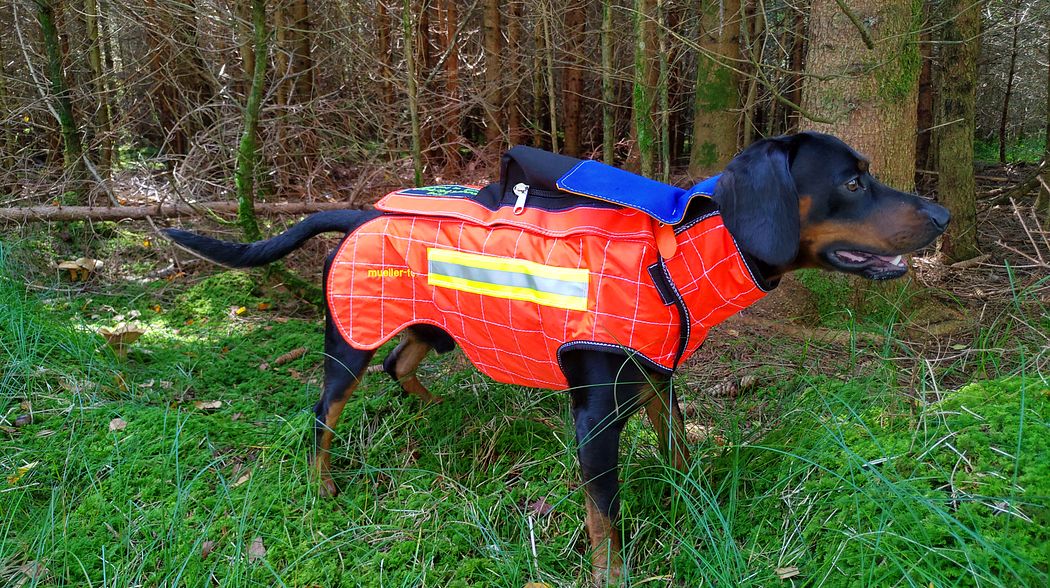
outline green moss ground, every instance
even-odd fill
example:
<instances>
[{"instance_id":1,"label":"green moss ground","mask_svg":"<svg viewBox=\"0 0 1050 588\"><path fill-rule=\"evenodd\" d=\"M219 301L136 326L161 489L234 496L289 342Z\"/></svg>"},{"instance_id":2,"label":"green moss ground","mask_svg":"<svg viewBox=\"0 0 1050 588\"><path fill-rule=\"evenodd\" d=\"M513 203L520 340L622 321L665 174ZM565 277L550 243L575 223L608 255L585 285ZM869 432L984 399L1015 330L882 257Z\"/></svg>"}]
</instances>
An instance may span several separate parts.
<instances>
[{"instance_id":1,"label":"green moss ground","mask_svg":"<svg viewBox=\"0 0 1050 588\"><path fill-rule=\"evenodd\" d=\"M422 376L447 402L430 407L402 396L385 376L371 376L348 404L338 431L333 469L343 493L336 499L318 499L307 468L312 405L319 393L322 342L319 320L286 317L275 294L258 288L253 274L225 271L194 280L94 284L82 289L50 284L26 290L19 264L0 250L0 354L8 359L0 374L0 579L13 585L200 586L523 586L531 580L558 586L582 585L587 573L586 537L571 425L565 394L493 384L453 354L425 364ZM801 360L797 371L731 403L708 403L684 386L686 400L706 407L689 420L712 427L714 434L693 443L692 469L683 475L668 468L655 449L656 441L642 419L633 419L624 440L624 518L631 585L721 586L1033 586L1046 584L1050 493L1050 400L1045 374L983 370L980 381L914 404L897 363L877 350L864 350L874 367L863 376L809 375ZM148 330L124 360L114 356L94 330L136 310ZM309 352L278 366L276 358L301 346ZM800 575L783 581L776 570L795 566ZM25 574L31 564L47 570L33 581ZM552 509L544 514L532 506L540 499ZM202 409L205 401L222 401L218 408Z\"/></svg>"}]
</instances>

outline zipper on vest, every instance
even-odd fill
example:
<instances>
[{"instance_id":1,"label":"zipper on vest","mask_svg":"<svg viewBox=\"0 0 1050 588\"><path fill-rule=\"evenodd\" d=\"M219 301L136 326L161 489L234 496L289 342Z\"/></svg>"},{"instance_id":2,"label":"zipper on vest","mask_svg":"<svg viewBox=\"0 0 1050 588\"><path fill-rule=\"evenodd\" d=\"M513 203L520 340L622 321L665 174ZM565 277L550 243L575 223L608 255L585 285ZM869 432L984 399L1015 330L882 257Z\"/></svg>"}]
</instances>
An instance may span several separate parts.
<instances>
[{"instance_id":1,"label":"zipper on vest","mask_svg":"<svg viewBox=\"0 0 1050 588\"><path fill-rule=\"evenodd\" d=\"M515 184L512 189L516 197L513 212L515 215L520 214L524 211L525 203L529 190L529 186L524 183Z\"/></svg>"}]
</instances>

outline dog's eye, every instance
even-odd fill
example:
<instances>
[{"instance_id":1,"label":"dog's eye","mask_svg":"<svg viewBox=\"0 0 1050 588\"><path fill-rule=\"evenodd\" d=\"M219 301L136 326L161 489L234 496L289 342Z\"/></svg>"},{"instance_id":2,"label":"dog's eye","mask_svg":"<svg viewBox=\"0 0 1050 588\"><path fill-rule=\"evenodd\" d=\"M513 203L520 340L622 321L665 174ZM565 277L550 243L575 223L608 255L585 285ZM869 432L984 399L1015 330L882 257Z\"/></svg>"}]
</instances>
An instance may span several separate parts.
<instances>
[{"instance_id":1,"label":"dog's eye","mask_svg":"<svg viewBox=\"0 0 1050 588\"><path fill-rule=\"evenodd\" d=\"M856 191L860 188L860 184L857 178L852 178L854 179L849 180L845 185L848 190L852 192Z\"/></svg>"}]
</instances>

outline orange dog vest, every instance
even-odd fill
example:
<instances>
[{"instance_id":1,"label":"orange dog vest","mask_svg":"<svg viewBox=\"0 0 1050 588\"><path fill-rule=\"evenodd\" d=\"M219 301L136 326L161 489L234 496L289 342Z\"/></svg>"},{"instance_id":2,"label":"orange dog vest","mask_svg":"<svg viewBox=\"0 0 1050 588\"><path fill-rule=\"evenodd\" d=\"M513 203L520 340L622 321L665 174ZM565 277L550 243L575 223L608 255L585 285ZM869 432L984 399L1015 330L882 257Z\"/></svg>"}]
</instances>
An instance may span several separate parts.
<instances>
[{"instance_id":1,"label":"orange dog vest","mask_svg":"<svg viewBox=\"0 0 1050 588\"><path fill-rule=\"evenodd\" d=\"M342 336L356 349L375 349L412 324L430 324L449 332L476 368L499 382L559 390L568 386L558 360L566 349L589 348L625 353L652 369L668 374L699 348L711 327L761 298L766 292L723 224L714 204L708 199L676 226L661 223L639 209L606 205L544 210L524 205L525 195L494 210L477 202L478 189L466 186L436 186L391 192L376 205L387 214L367 222L343 241L330 268L327 286L329 311Z\"/></svg>"}]
</instances>

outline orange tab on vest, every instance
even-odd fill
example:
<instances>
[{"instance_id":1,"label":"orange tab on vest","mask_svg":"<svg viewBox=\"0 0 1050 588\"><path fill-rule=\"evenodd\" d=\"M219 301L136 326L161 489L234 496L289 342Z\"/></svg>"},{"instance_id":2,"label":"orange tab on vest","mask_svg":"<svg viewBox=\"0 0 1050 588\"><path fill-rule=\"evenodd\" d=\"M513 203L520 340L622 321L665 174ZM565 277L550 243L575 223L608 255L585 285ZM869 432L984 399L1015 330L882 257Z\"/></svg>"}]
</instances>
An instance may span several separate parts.
<instances>
[{"instance_id":1,"label":"orange tab on vest","mask_svg":"<svg viewBox=\"0 0 1050 588\"><path fill-rule=\"evenodd\" d=\"M677 243L673 226L654 220L654 235L656 239L658 249L663 259L669 259L674 256L677 250Z\"/></svg>"}]
</instances>

